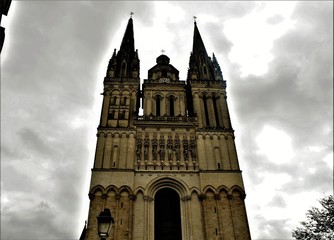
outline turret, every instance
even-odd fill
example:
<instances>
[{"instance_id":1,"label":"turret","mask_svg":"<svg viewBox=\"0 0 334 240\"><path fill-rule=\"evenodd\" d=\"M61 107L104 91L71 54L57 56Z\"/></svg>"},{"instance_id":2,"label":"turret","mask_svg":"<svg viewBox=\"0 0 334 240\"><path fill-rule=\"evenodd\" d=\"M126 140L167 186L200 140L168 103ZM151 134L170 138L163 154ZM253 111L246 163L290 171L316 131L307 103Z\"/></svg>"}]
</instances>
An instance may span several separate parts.
<instances>
[{"instance_id":1,"label":"turret","mask_svg":"<svg viewBox=\"0 0 334 240\"><path fill-rule=\"evenodd\" d=\"M140 70L138 52L135 48L134 42L133 19L130 17L121 43L119 52L115 49L109 62L105 79L104 80L104 96L100 127L123 127L127 128L133 126L132 121L138 114L139 110L140 85L139 70Z\"/></svg>"},{"instance_id":2,"label":"turret","mask_svg":"<svg viewBox=\"0 0 334 240\"><path fill-rule=\"evenodd\" d=\"M139 65L138 50L135 50L134 39L133 23L133 19L131 17L128 22L124 36L121 44L120 49L116 55L116 48L109 62L107 73L107 77L114 78L112 77L119 78L139 78Z\"/></svg>"}]
</instances>

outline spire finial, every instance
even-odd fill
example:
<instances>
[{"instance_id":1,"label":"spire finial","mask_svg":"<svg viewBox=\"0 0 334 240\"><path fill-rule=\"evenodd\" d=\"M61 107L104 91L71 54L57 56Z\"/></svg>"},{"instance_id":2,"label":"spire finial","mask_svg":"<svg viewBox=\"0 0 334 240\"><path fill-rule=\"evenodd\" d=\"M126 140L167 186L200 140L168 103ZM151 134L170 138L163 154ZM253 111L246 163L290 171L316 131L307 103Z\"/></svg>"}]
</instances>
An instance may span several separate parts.
<instances>
[{"instance_id":1,"label":"spire finial","mask_svg":"<svg viewBox=\"0 0 334 240\"><path fill-rule=\"evenodd\" d=\"M131 19L133 14L134 16L134 14L131 10L130 13L130 17Z\"/></svg>"},{"instance_id":2,"label":"spire finial","mask_svg":"<svg viewBox=\"0 0 334 240\"><path fill-rule=\"evenodd\" d=\"M161 51L162 55L164 55L165 51L163 48Z\"/></svg>"},{"instance_id":3,"label":"spire finial","mask_svg":"<svg viewBox=\"0 0 334 240\"><path fill-rule=\"evenodd\" d=\"M194 22L195 24L196 22L197 17L195 16L193 16Z\"/></svg>"}]
</instances>

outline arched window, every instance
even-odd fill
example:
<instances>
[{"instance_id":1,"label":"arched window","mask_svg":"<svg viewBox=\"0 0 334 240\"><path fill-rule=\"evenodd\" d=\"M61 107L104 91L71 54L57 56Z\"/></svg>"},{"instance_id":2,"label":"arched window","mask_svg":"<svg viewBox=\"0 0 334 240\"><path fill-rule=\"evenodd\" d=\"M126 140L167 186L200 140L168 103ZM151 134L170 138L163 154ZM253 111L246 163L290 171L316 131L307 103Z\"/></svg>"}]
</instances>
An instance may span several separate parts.
<instances>
[{"instance_id":1,"label":"arched window","mask_svg":"<svg viewBox=\"0 0 334 240\"><path fill-rule=\"evenodd\" d=\"M203 72L205 76L207 74L207 70L206 66L203 66Z\"/></svg>"},{"instance_id":2,"label":"arched window","mask_svg":"<svg viewBox=\"0 0 334 240\"><path fill-rule=\"evenodd\" d=\"M208 126L210 126L209 117L208 110L207 101L207 97L205 96L203 96L203 100L205 113L206 126L210 127Z\"/></svg>"},{"instance_id":3,"label":"arched window","mask_svg":"<svg viewBox=\"0 0 334 240\"><path fill-rule=\"evenodd\" d=\"M169 99L169 109L170 111L169 112L170 116L175 116L174 111L174 96L170 96Z\"/></svg>"},{"instance_id":4,"label":"arched window","mask_svg":"<svg viewBox=\"0 0 334 240\"><path fill-rule=\"evenodd\" d=\"M120 76L122 77L126 77L126 69L127 65L126 67L126 62L122 62L121 68L121 72Z\"/></svg>"},{"instance_id":5,"label":"arched window","mask_svg":"<svg viewBox=\"0 0 334 240\"><path fill-rule=\"evenodd\" d=\"M162 70L161 73L161 77L167 77L167 71L166 70Z\"/></svg>"},{"instance_id":6,"label":"arched window","mask_svg":"<svg viewBox=\"0 0 334 240\"><path fill-rule=\"evenodd\" d=\"M160 116L161 114L160 108L161 102L161 96L157 95L156 98L156 116Z\"/></svg>"},{"instance_id":7,"label":"arched window","mask_svg":"<svg viewBox=\"0 0 334 240\"><path fill-rule=\"evenodd\" d=\"M217 101L219 99L214 96L213 97L213 103L215 116L216 122L216 126L218 127L220 126L219 122L219 118L217 106Z\"/></svg>"},{"instance_id":8,"label":"arched window","mask_svg":"<svg viewBox=\"0 0 334 240\"><path fill-rule=\"evenodd\" d=\"M120 112L119 120L120 119L125 119L125 110L124 110Z\"/></svg>"},{"instance_id":9,"label":"arched window","mask_svg":"<svg viewBox=\"0 0 334 240\"><path fill-rule=\"evenodd\" d=\"M124 96L122 100L122 105L126 105L126 103L127 97Z\"/></svg>"}]
</instances>

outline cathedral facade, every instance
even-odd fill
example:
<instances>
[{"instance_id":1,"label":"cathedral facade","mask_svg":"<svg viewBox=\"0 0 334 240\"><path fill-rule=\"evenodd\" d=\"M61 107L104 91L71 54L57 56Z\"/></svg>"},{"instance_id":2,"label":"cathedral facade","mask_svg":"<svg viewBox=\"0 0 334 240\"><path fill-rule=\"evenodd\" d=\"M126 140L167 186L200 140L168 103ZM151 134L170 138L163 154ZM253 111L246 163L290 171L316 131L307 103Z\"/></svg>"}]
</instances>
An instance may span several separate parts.
<instances>
[{"instance_id":1,"label":"cathedral facade","mask_svg":"<svg viewBox=\"0 0 334 240\"><path fill-rule=\"evenodd\" d=\"M219 65L214 55L210 58L207 53L196 23L194 25L193 48L190 57L187 79L183 81L179 79L179 71L170 63L170 59L164 54L157 57L156 64L148 72L147 78L140 82L140 64L138 52L134 45L133 19L130 18L119 50L114 52L109 62L104 82L103 101L100 122L98 127L96 151L89 193L90 202L87 228L84 239L98 240L97 217L104 208L110 209L114 222L108 239L119 240L237 240L251 240L244 201L245 192L234 140L234 131L231 124L226 97L226 83ZM144 113L139 115L140 105Z\"/></svg>"}]
</instances>

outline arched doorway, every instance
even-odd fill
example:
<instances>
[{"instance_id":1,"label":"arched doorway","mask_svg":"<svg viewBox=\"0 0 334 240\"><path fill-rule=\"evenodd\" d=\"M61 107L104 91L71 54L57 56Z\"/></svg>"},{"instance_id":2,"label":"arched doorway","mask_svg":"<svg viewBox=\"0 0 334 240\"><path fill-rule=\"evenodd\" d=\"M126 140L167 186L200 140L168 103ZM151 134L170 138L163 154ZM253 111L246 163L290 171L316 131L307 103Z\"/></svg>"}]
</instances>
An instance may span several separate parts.
<instances>
[{"instance_id":1,"label":"arched doorway","mask_svg":"<svg viewBox=\"0 0 334 240\"><path fill-rule=\"evenodd\" d=\"M154 235L155 235L154 240L182 240L181 224L180 203L180 198L178 194L175 190L168 188L163 188L158 191L155 196L154 201L154 224L155 228Z\"/></svg>"}]
</instances>

